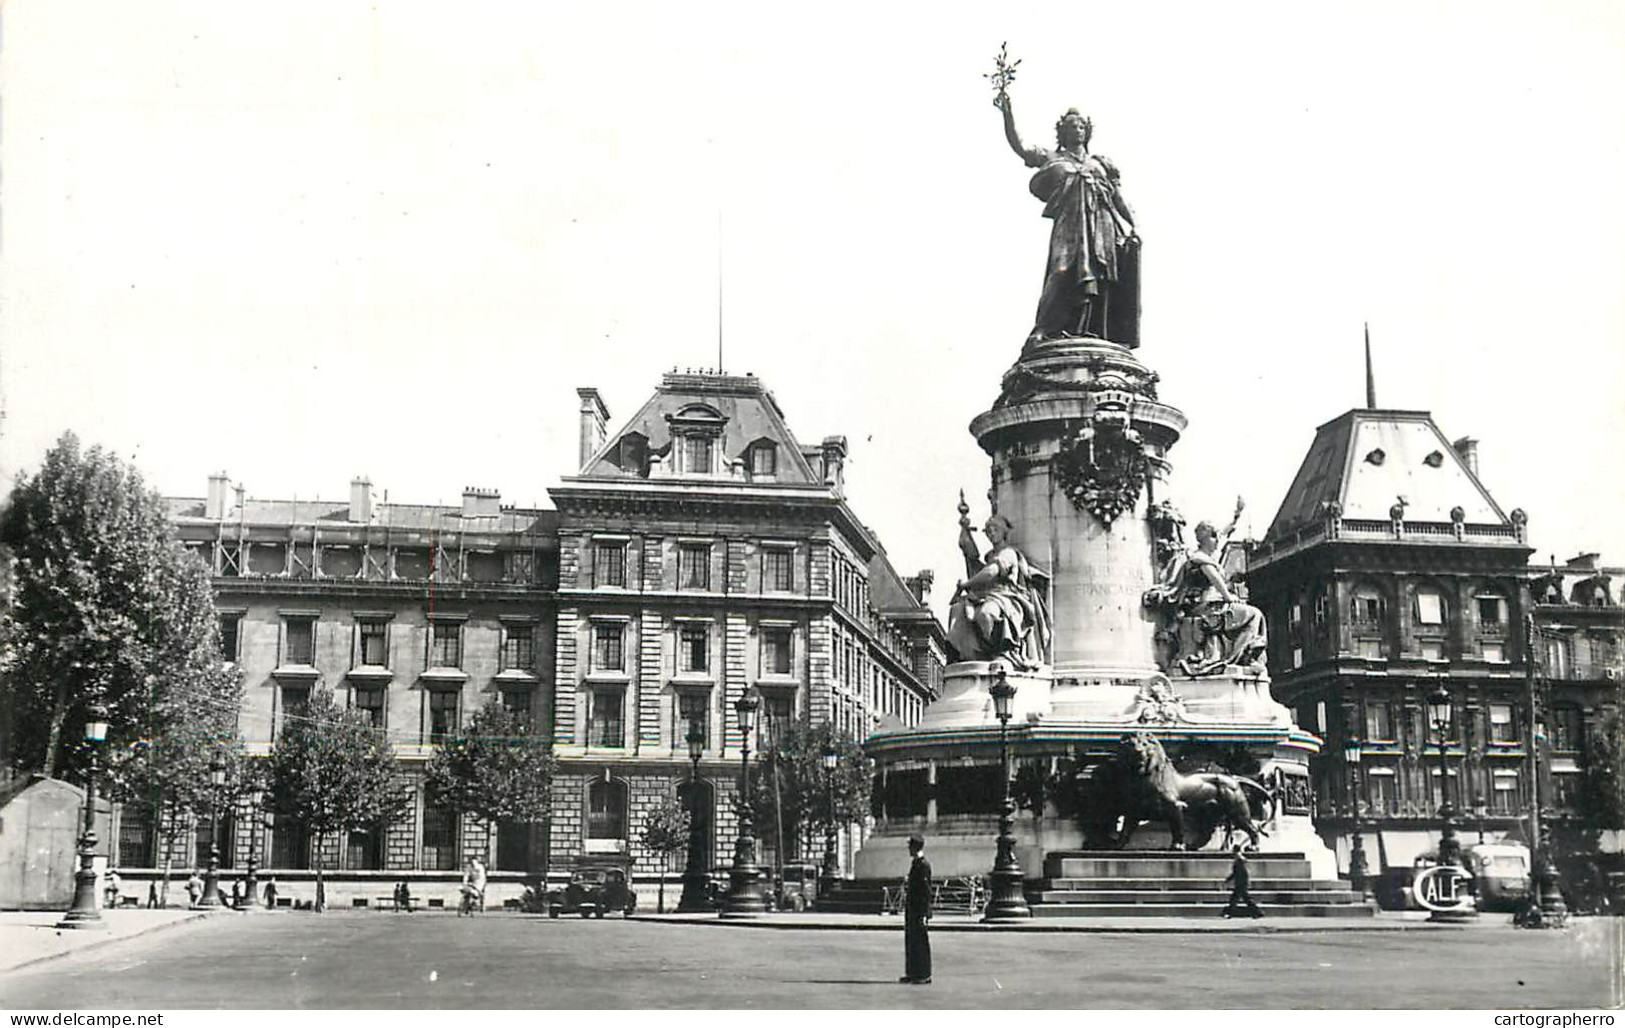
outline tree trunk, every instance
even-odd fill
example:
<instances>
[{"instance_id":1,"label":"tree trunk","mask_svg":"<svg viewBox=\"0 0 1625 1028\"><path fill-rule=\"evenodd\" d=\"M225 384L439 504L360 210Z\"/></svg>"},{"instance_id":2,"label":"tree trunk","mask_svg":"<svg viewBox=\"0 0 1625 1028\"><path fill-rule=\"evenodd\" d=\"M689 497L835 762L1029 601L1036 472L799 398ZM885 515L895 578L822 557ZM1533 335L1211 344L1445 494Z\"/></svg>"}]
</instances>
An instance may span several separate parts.
<instances>
[{"instance_id":1,"label":"tree trunk","mask_svg":"<svg viewBox=\"0 0 1625 1028\"><path fill-rule=\"evenodd\" d=\"M49 724L48 739L44 762L43 773L46 778L54 777L57 765L57 756L67 711L67 680L59 678L53 702L52 712Z\"/></svg>"},{"instance_id":2,"label":"tree trunk","mask_svg":"<svg viewBox=\"0 0 1625 1028\"><path fill-rule=\"evenodd\" d=\"M657 893L657 912L663 914L664 912L664 880L666 871L663 867L659 873Z\"/></svg>"},{"instance_id":3,"label":"tree trunk","mask_svg":"<svg viewBox=\"0 0 1625 1028\"><path fill-rule=\"evenodd\" d=\"M314 911L318 913L324 912L326 908L325 885L323 874L323 858L325 833L316 833L316 850L315 859L316 869Z\"/></svg>"}]
</instances>

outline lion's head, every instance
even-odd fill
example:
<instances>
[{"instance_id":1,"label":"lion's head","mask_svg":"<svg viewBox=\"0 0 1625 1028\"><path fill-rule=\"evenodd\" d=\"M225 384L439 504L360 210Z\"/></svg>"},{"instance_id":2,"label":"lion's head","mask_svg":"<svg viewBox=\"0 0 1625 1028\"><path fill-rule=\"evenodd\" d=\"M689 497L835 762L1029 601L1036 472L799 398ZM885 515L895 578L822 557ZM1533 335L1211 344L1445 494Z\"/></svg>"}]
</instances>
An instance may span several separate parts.
<instances>
[{"instance_id":1,"label":"lion's head","mask_svg":"<svg viewBox=\"0 0 1625 1028\"><path fill-rule=\"evenodd\" d=\"M1155 736L1145 731L1123 736L1118 745L1118 752L1125 765L1138 776L1143 777L1157 776L1168 763L1167 754Z\"/></svg>"}]
</instances>

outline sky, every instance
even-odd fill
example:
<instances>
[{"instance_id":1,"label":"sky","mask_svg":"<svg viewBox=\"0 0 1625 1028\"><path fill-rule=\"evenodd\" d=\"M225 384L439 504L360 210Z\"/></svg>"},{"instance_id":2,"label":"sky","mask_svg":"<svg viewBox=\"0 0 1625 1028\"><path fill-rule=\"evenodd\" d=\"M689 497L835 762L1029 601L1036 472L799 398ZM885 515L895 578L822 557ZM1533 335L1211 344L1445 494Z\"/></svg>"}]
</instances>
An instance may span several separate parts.
<instances>
[{"instance_id":1,"label":"sky","mask_svg":"<svg viewBox=\"0 0 1625 1028\"><path fill-rule=\"evenodd\" d=\"M641 405L666 370L719 366L763 379L802 442L848 436L847 495L903 573L936 570L939 608L961 572L954 546L958 490L980 501L989 467L966 425L991 404L1033 321L1049 226L1001 132L986 74L1002 42L1021 63L1011 94L1022 137L1049 146L1058 114L1075 106L1094 118L1093 150L1116 162L1144 239L1141 359L1162 374L1161 398L1190 415L1167 492L1189 519L1226 519L1238 494L1248 503L1241 531L1263 535L1319 425L1364 402L1362 325L1370 323L1379 407L1430 410L1446 436L1480 439L1481 477L1503 509L1525 508L1538 560L1595 550L1619 563L1625 352L1625 10L1610 2L986 4L691 4L113 3L9 0L0 14L0 477L30 470L65 429L128 457L165 494L202 496L209 472L224 470L254 497L344 500L351 476L366 475L395 502L458 503L463 486L499 488L505 502L547 505L547 488L576 469L578 385L599 388L617 425Z\"/></svg>"}]
</instances>

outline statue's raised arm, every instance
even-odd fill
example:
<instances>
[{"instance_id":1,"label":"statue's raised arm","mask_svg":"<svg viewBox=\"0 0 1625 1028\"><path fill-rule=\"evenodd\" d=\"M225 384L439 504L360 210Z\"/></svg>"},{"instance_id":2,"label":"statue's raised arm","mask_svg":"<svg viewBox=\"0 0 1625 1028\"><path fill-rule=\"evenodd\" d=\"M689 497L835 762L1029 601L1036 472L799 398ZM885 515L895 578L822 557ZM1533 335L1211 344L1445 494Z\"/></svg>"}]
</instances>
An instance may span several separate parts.
<instances>
[{"instance_id":1,"label":"statue's raised arm","mask_svg":"<svg viewBox=\"0 0 1625 1028\"><path fill-rule=\"evenodd\" d=\"M1061 338L1091 338L1105 340L1132 348L1138 345L1139 299L1139 239L1133 211L1121 195L1119 170L1110 162L1089 152L1093 123L1075 108L1065 112L1056 124L1056 147L1052 150L1024 144L1016 128L1008 87L1020 62L1010 62L1002 47L993 73L986 76L995 86L994 105L1000 110L1007 144L1027 165L1036 169L1028 189L1045 204L1043 215L1053 221L1045 280L1028 345Z\"/></svg>"}]
</instances>

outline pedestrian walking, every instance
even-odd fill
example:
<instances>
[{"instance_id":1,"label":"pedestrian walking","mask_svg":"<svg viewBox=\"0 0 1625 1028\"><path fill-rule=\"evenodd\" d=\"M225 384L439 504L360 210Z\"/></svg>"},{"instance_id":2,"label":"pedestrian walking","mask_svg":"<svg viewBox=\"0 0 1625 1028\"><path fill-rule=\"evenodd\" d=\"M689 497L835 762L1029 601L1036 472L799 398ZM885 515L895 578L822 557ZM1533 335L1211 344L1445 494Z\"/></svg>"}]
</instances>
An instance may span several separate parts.
<instances>
[{"instance_id":1,"label":"pedestrian walking","mask_svg":"<svg viewBox=\"0 0 1625 1028\"><path fill-rule=\"evenodd\" d=\"M233 909L239 909L242 907L244 898L242 882L239 880L234 880L231 887L231 905Z\"/></svg>"},{"instance_id":2,"label":"pedestrian walking","mask_svg":"<svg viewBox=\"0 0 1625 1028\"><path fill-rule=\"evenodd\" d=\"M149 883L149 888L147 898L147 909L154 909L158 908L158 882L155 880Z\"/></svg>"},{"instance_id":3,"label":"pedestrian walking","mask_svg":"<svg viewBox=\"0 0 1625 1028\"><path fill-rule=\"evenodd\" d=\"M104 905L108 909L116 909L120 903L120 895L121 881L120 876L116 869L110 869L106 875Z\"/></svg>"},{"instance_id":4,"label":"pedestrian walking","mask_svg":"<svg viewBox=\"0 0 1625 1028\"><path fill-rule=\"evenodd\" d=\"M275 878L273 877L267 883L264 891L265 905L267 909L274 910L277 904L278 890Z\"/></svg>"},{"instance_id":5,"label":"pedestrian walking","mask_svg":"<svg viewBox=\"0 0 1625 1028\"><path fill-rule=\"evenodd\" d=\"M1250 874L1247 859L1242 849L1239 845L1234 848L1234 859L1230 873L1224 881L1232 886L1228 903L1222 916L1228 919L1237 913L1240 905L1244 904L1248 915L1253 918L1261 918L1265 916L1250 896L1249 892Z\"/></svg>"},{"instance_id":6,"label":"pedestrian walking","mask_svg":"<svg viewBox=\"0 0 1625 1028\"><path fill-rule=\"evenodd\" d=\"M907 843L912 860L905 882L904 912L905 974L898 981L913 984L930 984L932 976L932 967L928 925L930 919L933 885L930 865L924 854L925 840L919 836L912 836Z\"/></svg>"},{"instance_id":7,"label":"pedestrian walking","mask_svg":"<svg viewBox=\"0 0 1625 1028\"><path fill-rule=\"evenodd\" d=\"M195 868L185 885L190 907L197 907L204 887L203 881Z\"/></svg>"}]
</instances>

